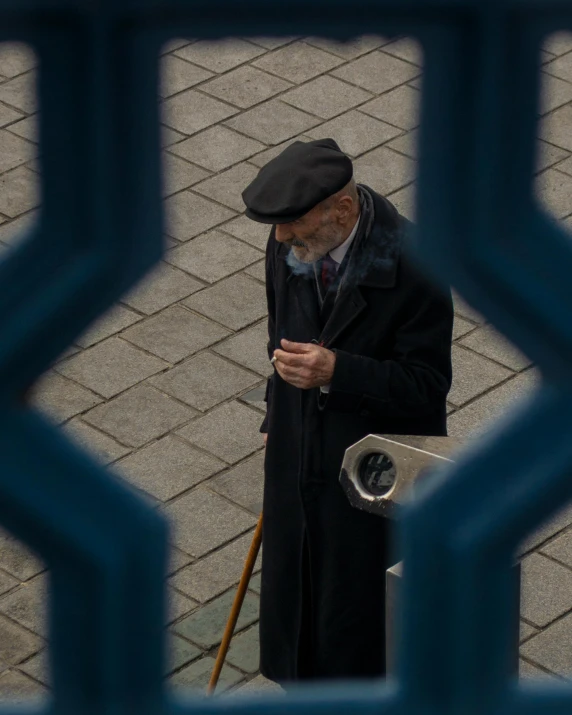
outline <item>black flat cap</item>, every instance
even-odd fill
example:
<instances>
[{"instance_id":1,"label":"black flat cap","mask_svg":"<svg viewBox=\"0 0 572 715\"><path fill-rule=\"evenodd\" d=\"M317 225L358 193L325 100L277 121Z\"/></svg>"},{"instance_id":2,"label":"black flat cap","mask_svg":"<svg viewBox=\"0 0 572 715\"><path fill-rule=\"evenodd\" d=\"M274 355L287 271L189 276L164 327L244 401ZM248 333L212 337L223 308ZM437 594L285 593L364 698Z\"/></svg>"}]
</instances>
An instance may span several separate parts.
<instances>
[{"instance_id":1,"label":"black flat cap","mask_svg":"<svg viewBox=\"0 0 572 715\"><path fill-rule=\"evenodd\" d=\"M327 138L308 142L296 141L263 167L253 181L242 193L243 200L246 205L246 215L251 219L260 223L273 224L289 223L301 217L318 204L344 187L353 177L353 166L349 157L343 153L335 141Z\"/></svg>"}]
</instances>

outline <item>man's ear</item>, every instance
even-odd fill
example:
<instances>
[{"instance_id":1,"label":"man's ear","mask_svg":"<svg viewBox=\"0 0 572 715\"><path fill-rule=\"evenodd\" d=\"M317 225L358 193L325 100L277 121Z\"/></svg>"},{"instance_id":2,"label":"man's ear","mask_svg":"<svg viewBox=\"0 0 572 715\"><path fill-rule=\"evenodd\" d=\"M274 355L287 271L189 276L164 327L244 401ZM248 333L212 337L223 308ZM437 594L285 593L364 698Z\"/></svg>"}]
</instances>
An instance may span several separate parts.
<instances>
[{"instance_id":1,"label":"man's ear","mask_svg":"<svg viewBox=\"0 0 572 715\"><path fill-rule=\"evenodd\" d=\"M347 195L343 195L338 201L338 207L337 205L339 219L343 222L350 216L354 206L354 202L351 196Z\"/></svg>"}]
</instances>

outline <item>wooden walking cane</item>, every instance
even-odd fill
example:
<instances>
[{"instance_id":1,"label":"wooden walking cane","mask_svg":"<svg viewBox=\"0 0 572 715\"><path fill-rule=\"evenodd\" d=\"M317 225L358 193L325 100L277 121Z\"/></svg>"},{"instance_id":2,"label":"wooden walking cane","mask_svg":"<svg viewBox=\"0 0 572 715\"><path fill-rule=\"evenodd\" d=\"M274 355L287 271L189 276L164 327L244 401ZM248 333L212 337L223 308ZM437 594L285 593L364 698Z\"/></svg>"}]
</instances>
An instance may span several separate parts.
<instances>
[{"instance_id":1,"label":"wooden walking cane","mask_svg":"<svg viewBox=\"0 0 572 715\"><path fill-rule=\"evenodd\" d=\"M245 563L243 571L227 623L211 676L206 693L210 695L214 694L236 625L242 606L260 548L262 540L262 534L263 514L261 513L254 533L252 541Z\"/></svg>"}]
</instances>

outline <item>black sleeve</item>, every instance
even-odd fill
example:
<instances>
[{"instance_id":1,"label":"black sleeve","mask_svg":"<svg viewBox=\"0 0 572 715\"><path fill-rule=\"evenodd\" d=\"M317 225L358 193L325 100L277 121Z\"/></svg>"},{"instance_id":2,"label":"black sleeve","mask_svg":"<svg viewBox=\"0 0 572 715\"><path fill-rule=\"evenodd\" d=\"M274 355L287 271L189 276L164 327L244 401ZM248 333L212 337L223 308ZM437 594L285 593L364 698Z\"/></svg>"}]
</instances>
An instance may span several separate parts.
<instances>
[{"instance_id":1,"label":"black sleeve","mask_svg":"<svg viewBox=\"0 0 572 715\"><path fill-rule=\"evenodd\" d=\"M412 285L402 311L402 322L396 333L391 359L378 360L337 350L335 369L329 393L320 395L319 402L321 408L346 412L367 411L380 416L408 416L412 414L420 416L435 411L436 405L444 403L451 384L451 351L453 308L450 291L442 292L424 280Z\"/></svg>"},{"instance_id":2,"label":"black sleeve","mask_svg":"<svg viewBox=\"0 0 572 715\"><path fill-rule=\"evenodd\" d=\"M268 335L269 337L267 346L268 356L270 360L274 351L275 341L275 322L276 318L275 305L275 258L274 253L275 247L274 228L272 228L268 241L266 251L266 289L268 316ZM265 401L267 404L267 413L260 428L260 433L267 433L268 429L268 414L270 407L272 396L272 392L274 377L274 373L267 381L265 397Z\"/></svg>"}]
</instances>

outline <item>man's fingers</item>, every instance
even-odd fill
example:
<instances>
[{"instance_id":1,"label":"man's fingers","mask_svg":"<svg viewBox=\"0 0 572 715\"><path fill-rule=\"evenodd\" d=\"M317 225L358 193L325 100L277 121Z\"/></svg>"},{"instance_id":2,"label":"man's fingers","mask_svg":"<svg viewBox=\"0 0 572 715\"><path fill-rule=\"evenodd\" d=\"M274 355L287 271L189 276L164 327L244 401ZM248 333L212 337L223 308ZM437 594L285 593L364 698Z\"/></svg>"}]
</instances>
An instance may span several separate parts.
<instances>
[{"instance_id":1,"label":"man's fingers","mask_svg":"<svg viewBox=\"0 0 572 715\"><path fill-rule=\"evenodd\" d=\"M290 353L283 350L278 349L274 351L274 356L279 363L293 367L299 367L305 365L308 359L307 355L303 355L298 353Z\"/></svg>"},{"instance_id":2,"label":"man's fingers","mask_svg":"<svg viewBox=\"0 0 572 715\"><path fill-rule=\"evenodd\" d=\"M292 384L297 381L301 379L300 369L291 367L283 364L278 361L275 365L278 373L283 379Z\"/></svg>"},{"instance_id":3,"label":"man's fingers","mask_svg":"<svg viewBox=\"0 0 572 715\"><path fill-rule=\"evenodd\" d=\"M313 344L309 343L300 343L289 341L285 339L281 339L281 345L284 350L290 353L296 353L301 354L309 352L312 348Z\"/></svg>"},{"instance_id":4,"label":"man's fingers","mask_svg":"<svg viewBox=\"0 0 572 715\"><path fill-rule=\"evenodd\" d=\"M275 365L275 366L280 376L285 379L293 377L298 374L298 370L294 368L278 362Z\"/></svg>"}]
</instances>

